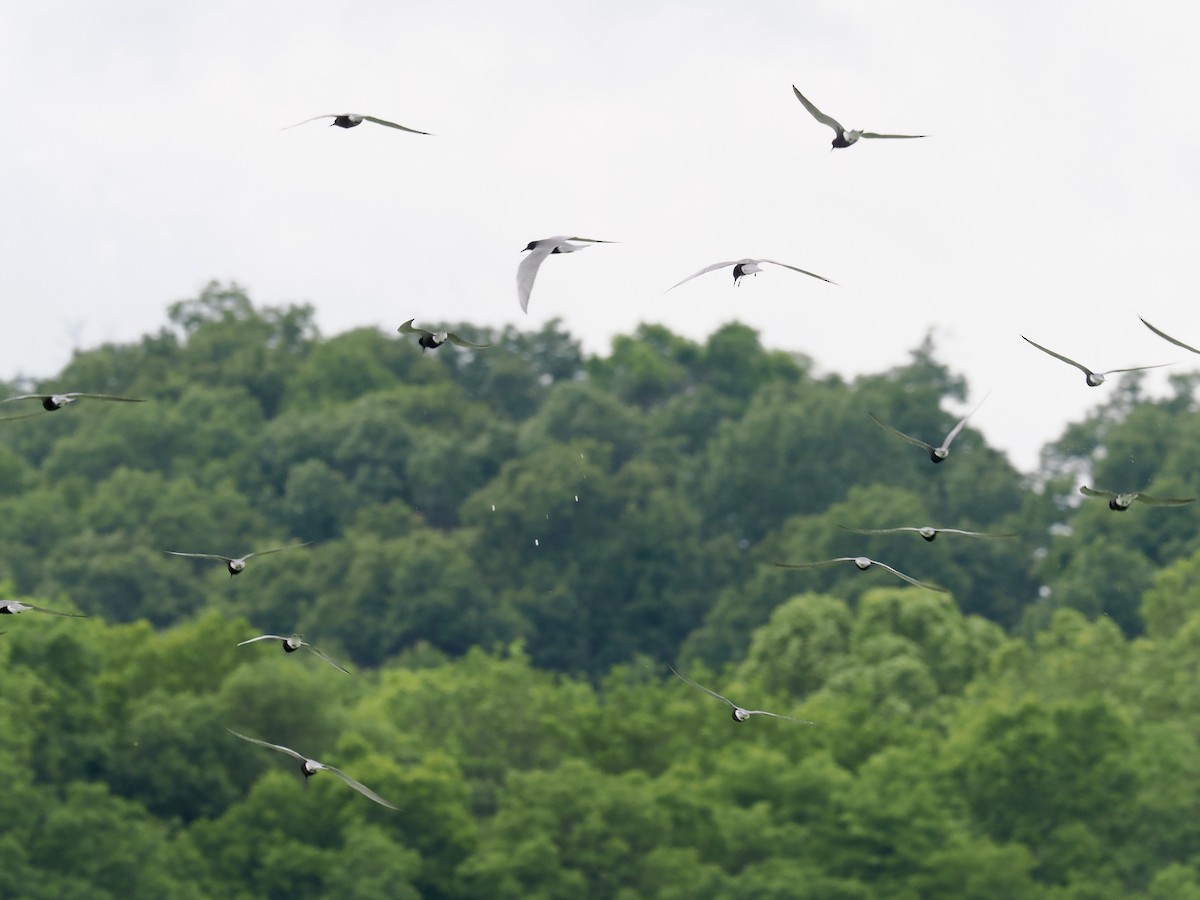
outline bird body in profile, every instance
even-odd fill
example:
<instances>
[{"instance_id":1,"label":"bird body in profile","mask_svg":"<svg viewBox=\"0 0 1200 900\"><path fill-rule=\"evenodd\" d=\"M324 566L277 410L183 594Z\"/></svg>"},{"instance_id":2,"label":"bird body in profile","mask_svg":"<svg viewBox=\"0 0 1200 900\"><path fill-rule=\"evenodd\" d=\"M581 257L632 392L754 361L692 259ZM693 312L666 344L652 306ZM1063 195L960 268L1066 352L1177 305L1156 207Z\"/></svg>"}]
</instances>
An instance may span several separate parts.
<instances>
[{"instance_id":1,"label":"bird body in profile","mask_svg":"<svg viewBox=\"0 0 1200 900\"><path fill-rule=\"evenodd\" d=\"M1126 511L1136 501L1152 506L1181 506L1195 502L1195 498L1163 498L1155 497L1139 492L1114 492L1094 489L1087 486L1081 486L1080 492L1088 496L1108 498L1109 508L1115 511Z\"/></svg>"},{"instance_id":2,"label":"bird body in profile","mask_svg":"<svg viewBox=\"0 0 1200 900\"><path fill-rule=\"evenodd\" d=\"M448 341L455 345L467 348L478 349L485 349L492 345L476 343L463 338L454 333L443 330L435 332L418 328L413 326L414 319L411 319L399 326L398 331L404 334L416 334L420 335L418 342L423 349L436 349Z\"/></svg>"},{"instance_id":3,"label":"bird body in profile","mask_svg":"<svg viewBox=\"0 0 1200 900\"><path fill-rule=\"evenodd\" d=\"M811 115L819 122L833 129L835 136L832 142L831 149L838 149L850 147L861 139L911 139L922 138L927 135L893 134L887 134L871 132L860 130L847 130L837 120L821 111L813 104L793 85L793 90L796 97Z\"/></svg>"},{"instance_id":4,"label":"bird body in profile","mask_svg":"<svg viewBox=\"0 0 1200 900\"><path fill-rule=\"evenodd\" d=\"M289 748L253 738L227 728L230 733L242 740L284 753L301 762L301 771L306 779L320 771L328 771L357 791L375 802L390 809L399 809L396 806L384 799L376 793L337 768L307 757Z\"/></svg>"},{"instance_id":5,"label":"bird body in profile","mask_svg":"<svg viewBox=\"0 0 1200 900\"><path fill-rule=\"evenodd\" d=\"M934 541L939 534L952 534L976 538L1009 538L1018 537L1015 532L998 533L994 532L980 532L951 528L940 528L929 526L905 526L876 529L860 529L839 525L843 530L860 535L877 535L909 532L918 534L928 542Z\"/></svg>"},{"instance_id":6,"label":"bird body in profile","mask_svg":"<svg viewBox=\"0 0 1200 900\"><path fill-rule=\"evenodd\" d=\"M34 611L64 617L86 617L86 615L79 613L61 612L15 600L1 600L0 605L0 615L15 615L30 611Z\"/></svg>"},{"instance_id":7,"label":"bird body in profile","mask_svg":"<svg viewBox=\"0 0 1200 900\"><path fill-rule=\"evenodd\" d=\"M286 130L315 121L328 118L333 120L329 125L347 129L356 127L365 121L408 132L424 135L428 135L429 133L421 131L373 116L353 113L345 114L326 114L307 119L281 129Z\"/></svg>"},{"instance_id":8,"label":"bird body in profile","mask_svg":"<svg viewBox=\"0 0 1200 900\"><path fill-rule=\"evenodd\" d=\"M765 263L789 269L832 284L837 284L826 277L798 267L768 259L754 259L747 258L739 260L720 262L708 266L691 275L666 290L669 291L701 275L726 267L732 266L735 286L739 284L741 279L747 275L755 275L762 270L761 265Z\"/></svg>"},{"instance_id":9,"label":"bird body in profile","mask_svg":"<svg viewBox=\"0 0 1200 900\"><path fill-rule=\"evenodd\" d=\"M283 551L307 546L313 542L309 541L263 551L256 551L237 558L232 558L217 554L197 553L174 551L162 551L168 554L185 557L215 560L225 562L231 577L240 573L246 568L247 561L253 557L267 555Z\"/></svg>"},{"instance_id":10,"label":"bird body in profile","mask_svg":"<svg viewBox=\"0 0 1200 900\"><path fill-rule=\"evenodd\" d=\"M1166 366L1172 364L1162 364L1115 369L1102 372L1095 372L1078 362L1043 346L1022 335L1022 339L1043 352L1082 371L1085 375L1085 379L1088 386L1095 387L1104 383L1108 375L1125 372L1140 371Z\"/></svg>"},{"instance_id":11,"label":"bird body in profile","mask_svg":"<svg viewBox=\"0 0 1200 900\"><path fill-rule=\"evenodd\" d=\"M669 667L671 672L684 681L703 692L725 703L731 708L733 720L738 723L746 722L751 716L759 715L791 721L795 721L810 725L815 723L761 710L752 710L740 707L725 697L693 681L680 673L672 667Z\"/></svg>"},{"instance_id":12,"label":"bird body in profile","mask_svg":"<svg viewBox=\"0 0 1200 900\"><path fill-rule=\"evenodd\" d=\"M542 263L549 255L570 253L585 249L595 243L613 243L610 241L570 236L555 236L547 238L531 241L522 252L528 251L529 255L522 260L517 270L517 293L522 310L527 313L530 296L537 273Z\"/></svg>"},{"instance_id":13,"label":"bird body in profile","mask_svg":"<svg viewBox=\"0 0 1200 900\"><path fill-rule=\"evenodd\" d=\"M968 420L978 409L987 398L987 394L979 404L960 420L947 435L940 446L936 447L920 439L902 432L878 419L873 413L867 413L875 423L885 430L913 445L920 447L928 451L931 461L935 464L940 464L948 457L951 445L963 428Z\"/></svg>"},{"instance_id":14,"label":"bird body in profile","mask_svg":"<svg viewBox=\"0 0 1200 900\"><path fill-rule=\"evenodd\" d=\"M335 668L347 674L352 674L350 671L316 648L302 639L304 635L296 634L286 637L270 634L265 634L237 643L238 647L265 640L276 640L281 642L282 649L286 653L292 653L302 648L306 649Z\"/></svg>"},{"instance_id":15,"label":"bird body in profile","mask_svg":"<svg viewBox=\"0 0 1200 900\"><path fill-rule=\"evenodd\" d=\"M922 582L907 575L891 566L864 556L856 557L842 557L810 563L774 563L778 567L793 569L806 569L826 567L835 565L845 562L853 563L859 570L864 571L873 566L878 566L912 585L938 592L946 593L946 589L930 583Z\"/></svg>"},{"instance_id":16,"label":"bird body in profile","mask_svg":"<svg viewBox=\"0 0 1200 900\"><path fill-rule=\"evenodd\" d=\"M44 410L48 412L56 411L80 399L93 399L120 402L147 402L142 399L111 395L81 392L66 392L59 394L26 394L4 399L0 403L6 403L31 399L40 401ZM17 418L26 418L29 416L21 416Z\"/></svg>"}]
</instances>

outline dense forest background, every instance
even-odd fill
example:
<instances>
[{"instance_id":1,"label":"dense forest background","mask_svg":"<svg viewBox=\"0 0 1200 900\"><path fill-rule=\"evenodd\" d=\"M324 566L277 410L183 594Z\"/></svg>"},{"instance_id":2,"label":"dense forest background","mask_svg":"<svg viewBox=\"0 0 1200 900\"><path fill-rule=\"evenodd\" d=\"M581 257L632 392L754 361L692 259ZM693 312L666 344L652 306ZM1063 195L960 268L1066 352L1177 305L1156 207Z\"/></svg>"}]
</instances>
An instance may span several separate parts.
<instances>
[{"instance_id":1,"label":"dense forest background","mask_svg":"<svg viewBox=\"0 0 1200 900\"><path fill-rule=\"evenodd\" d=\"M699 344L649 324L593 359L554 321L537 333L449 326L493 348L422 351L414 339L368 329L322 338L307 306L257 308L237 285L214 285L170 308L168 326L136 343L82 351L50 382L5 386L145 396L147 404L88 403L0 427L0 593L90 616L4 618L0 704L0 896L39 898L899 898L1200 898L1200 544L1200 509L1133 508L1121 514L1078 494L1078 485L1200 497L1200 432L1195 373L1172 376L1172 397L1145 398L1136 373L1104 387L1108 401L1045 448L1039 472L1022 474L968 426L943 466L876 427L868 411L910 433L940 440L956 420L941 404L966 399L967 385L922 344L906 366L845 381L800 355L764 350L754 330L730 323ZM306 787L291 760L233 739L226 727L292 747L343 768L402 808L389 812L321 774ZM878 569L782 570L771 564L864 554L951 591L944 595L907 586ZM923 524L1019 534L1007 541L855 535L841 529ZM357 671L349 678L314 657L236 643L262 632L296 632ZM745 705L813 721L732 721L725 706L669 675L668 664ZM233 555L302 541L311 547L254 560L236 579L217 563L168 556L164 549Z\"/></svg>"}]
</instances>

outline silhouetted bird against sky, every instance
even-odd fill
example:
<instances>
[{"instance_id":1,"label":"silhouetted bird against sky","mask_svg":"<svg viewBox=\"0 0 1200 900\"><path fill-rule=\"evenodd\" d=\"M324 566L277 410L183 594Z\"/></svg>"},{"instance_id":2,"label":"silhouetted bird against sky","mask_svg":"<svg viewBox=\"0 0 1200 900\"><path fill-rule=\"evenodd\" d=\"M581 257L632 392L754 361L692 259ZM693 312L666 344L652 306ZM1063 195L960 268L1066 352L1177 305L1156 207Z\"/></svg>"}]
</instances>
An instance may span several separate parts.
<instances>
[{"instance_id":1,"label":"silhouetted bird against sky","mask_svg":"<svg viewBox=\"0 0 1200 900\"><path fill-rule=\"evenodd\" d=\"M1023 339L1036 348L1051 356L1079 369L1083 372L1088 386L1098 386L1106 380L1106 376L1111 374L1144 370L1167 366L1172 364L1162 364L1107 370L1103 372L1095 372L1078 362L1045 347L1033 341L1022 335Z\"/></svg>"},{"instance_id":2,"label":"silhouetted bird against sky","mask_svg":"<svg viewBox=\"0 0 1200 900\"><path fill-rule=\"evenodd\" d=\"M286 127L280 130L286 130L315 121L328 118L332 118L331 127L350 128L356 127L365 121L408 132L425 135L430 133L421 131L373 116L358 114L326 114L307 119Z\"/></svg>"},{"instance_id":3,"label":"silhouetted bird against sky","mask_svg":"<svg viewBox=\"0 0 1200 900\"><path fill-rule=\"evenodd\" d=\"M739 284L740 279L748 275L755 275L762 270L760 264L766 263L778 266L813 277L831 284L836 284L829 279L815 273L787 264L768 259L745 259L716 263L708 266L691 275L666 290L669 291L695 278L712 271L731 266L733 267L733 277L735 285Z\"/></svg>"},{"instance_id":4,"label":"silhouetted bird against sky","mask_svg":"<svg viewBox=\"0 0 1200 900\"><path fill-rule=\"evenodd\" d=\"M517 291L522 310L526 312L534 282L539 268L546 257L552 254L562 254L579 251L595 243L611 243L611 241L568 236L554 236L548 238L531 241L522 252L528 251L530 255L523 259L518 268L517 277ZM582 242L577 245L572 242Z\"/></svg>"},{"instance_id":5,"label":"silhouetted bird against sky","mask_svg":"<svg viewBox=\"0 0 1200 900\"><path fill-rule=\"evenodd\" d=\"M845 148L851 146L860 139L909 139L922 138L927 135L893 134L887 134L855 130L847 131L836 119L822 112L813 104L793 85L793 90L797 98L812 116L819 122L833 129L835 133L831 149Z\"/></svg>"}]
</instances>

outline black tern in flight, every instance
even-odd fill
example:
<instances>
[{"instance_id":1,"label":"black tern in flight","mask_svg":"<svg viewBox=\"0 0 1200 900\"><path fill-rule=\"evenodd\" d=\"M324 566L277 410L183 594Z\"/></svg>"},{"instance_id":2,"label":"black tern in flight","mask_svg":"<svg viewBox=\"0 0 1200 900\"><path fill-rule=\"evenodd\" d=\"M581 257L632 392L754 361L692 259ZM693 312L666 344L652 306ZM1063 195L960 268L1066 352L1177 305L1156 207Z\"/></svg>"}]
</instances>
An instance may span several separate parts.
<instances>
[{"instance_id":1,"label":"black tern in flight","mask_svg":"<svg viewBox=\"0 0 1200 900\"><path fill-rule=\"evenodd\" d=\"M593 243L613 243L608 241L570 236L555 236L530 242L522 252L529 251L529 256L523 259L519 266L517 274L517 291L522 310L526 312L532 289L539 267L548 255L569 253L585 249ZM570 243L571 241L582 242L578 245Z\"/></svg>"},{"instance_id":2,"label":"black tern in flight","mask_svg":"<svg viewBox=\"0 0 1200 900\"><path fill-rule=\"evenodd\" d=\"M876 529L860 529L839 525L843 530L860 535L877 535L910 532L918 534L928 542L934 541L939 534L950 534L978 538L1013 538L1019 536L1014 532L996 533L992 532L988 533L950 528L938 528L930 526L915 527L910 526Z\"/></svg>"},{"instance_id":3,"label":"black tern in flight","mask_svg":"<svg viewBox=\"0 0 1200 900\"><path fill-rule=\"evenodd\" d=\"M295 652L302 647L339 670L347 674L352 673L312 645L302 640L303 636L299 634L294 634L290 637L286 637L269 634L265 634L238 643L237 646L242 646L256 642L267 640L276 640L281 642L282 648L285 653Z\"/></svg>"},{"instance_id":4,"label":"black tern in flight","mask_svg":"<svg viewBox=\"0 0 1200 900\"><path fill-rule=\"evenodd\" d=\"M1169 335L1152 325L1144 319L1145 318L1138 317L1147 328L1162 338L1173 344L1189 351L1193 353L1200 354L1199 350Z\"/></svg>"},{"instance_id":5,"label":"black tern in flight","mask_svg":"<svg viewBox=\"0 0 1200 900\"><path fill-rule=\"evenodd\" d=\"M0 403L5 403L32 399L39 400L44 410L50 412L58 410L67 405L81 399L92 399L123 402L146 402L143 399L93 393L75 392L68 392L60 394L28 394L7 398Z\"/></svg>"},{"instance_id":6,"label":"black tern in flight","mask_svg":"<svg viewBox=\"0 0 1200 900\"><path fill-rule=\"evenodd\" d=\"M793 90L797 98L812 116L818 121L834 130L835 134L831 149L845 148L851 146L860 139L912 139L925 137L925 135L886 134L854 130L847 131L837 120L821 111L799 92L793 84Z\"/></svg>"},{"instance_id":7,"label":"black tern in flight","mask_svg":"<svg viewBox=\"0 0 1200 900\"><path fill-rule=\"evenodd\" d=\"M882 568L890 572L906 582L918 587L924 588L934 591L946 593L946 589L936 585L919 581L882 562L863 556L856 557L840 557L828 560L811 563L774 563L779 567L793 569L806 569L826 567L845 562L853 563L860 570L864 571L874 565Z\"/></svg>"},{"instance_id":8,"label":"black tern in flight","mask_svg":"<svg viewBox=\"0 0 1200 900\"><path fill-rule=\"evenodd\" d=\"M810 271L769 259L746 259L716 263L708 266L691 275L666 290L669 291L703 274L723 268L732 266L735 286L740 283L740 279L748 275L755 275L762 270L761 264L766 263L778 266L813 277L831 284L837 284L831 280Z\"/></svg>"},{"instance_id":9,"label":"black tern in flight","mask_svg":"<svg viewBox=\"0 0 1200 900\"><path fill-rule=\"evenodd\" d=\"M1195 498L1178 499L1153 497L1140 492L1126 492L1122 493L1092 489L1087 486L1082 486L1079 491L1087 496L1104 497L1108 498L1109 508L1115 511L1127 511L1134 501L1153 506L1180 506L1195 502Z\"/></svg>"},{"instance_id":10,"label":"black tern in flight","mask_svg":"<svg viewBox=\"0 0 1200 900\"><path fill-rule=\"evenodd\" d=\"M418 342L423 349L436 349L448 341L458 346L476 349L490 348L490 344L480 344L465 339L455 334L443 330L435 332L417 328L412 325L414 319L411 319L399 326L398 331L404 334L416 334L420 335Z\"/></svg>"},{"instance_id":11,"label":"black tern in flight","mask_svg":"<svg viewBox=\"0 0 1200 900\"><path fill-rule=\"evenodd\" d=\"M1115 369L1102 372L1095 372L1078 362L1045 347L1021 335L1023 339L1036 348L1051 356L1079 369L1085 374L1087 385L1095 387L1104 383L1107 375L1126 372L1139 371L1166 366L1172 364L1163 364Z\"/></svg>"},{"instance_id":12,"label":"black tern in flight","mask_svg":"<svg viewBox=\"0 0 1200 900\"><path fill-rule=\"evenodd\" d=\"M15 600L2 600L0 603L0 615L15 615L29 611L34 611L64 617L86 617L85 614L77 613L61 612Z\"/></svg>"},{"instance_id":13,"label":"black tern in flight","mask_svg":"<svg viewBox=\"0 0 1200 900\"><path fill-rule=\"evenodd\" d=\"M671 666L670 671L687 683L709 695L722 701L731 707L733 720L738 723L744 722L754 715L760 715L808 724L816 724L809 721L795 719L791 717L760 710L751 710L743 708L734 703L727 698L693 681L680 673Z\"/></svg>"},{"instance_id":14,"label":"black tern in flight","mask_svg":"<svg viewBox=\"0 0 1200 900\"><path fill-rule=\"evenodd\" d=\"M882 428L909 443L927 450L933 463L938 465L945 460L949 454L951 445L965 425L968 420L987 398L986 394L979 404L960 420L947 435L940 446L936 447L920 439L900 431L886 424L880 420L872 413L868 413L872 420Z\"/></svg>"},{"instance_id":15,"label":"black tern in flight","mask_svg":"<svg viewBox=\"0 0 1200 900\"><path fill-rule=\"evenodd\" d=\"M330 772L354 789L370 799L381 805L394 810L398 808L338 768L324 764L314 759L308 758L290 748L249 737L227 728L230 733L243 740L281 752L301 761L301 770L305 779L320 771L326 771Z\"/></svg>"},{"instance_id":16,"label":"black tern in flight","mask_svg":"<svg viewBox=\"0 0 1200 900\"><path fill-rule=\"evenodd\" d=\"M408 132L424 135L428 135L428 133L407 127L390 121L367 115L357 114L326 114L307 119L286 127L280 130L286 130L315 121L328 118L334 119L329 125L347 129L358 126L365 121Z\"/></svg>"},{"instance_id":17,"label":"black tern in flight","mask_svg":"<svg viewBox=\"0 0 1200 900\"><path fill-rule=\"evenodd\" d=\"M234 558L216 554L194 553L174 551L162 551L168 554L185 557L216 560L225 562L230 575L235 576L244 570L249 559L258 556L262 556L286 550L307 546L312 543L311 541L268 550L252 552L242 557Z\"/></svg>"}]
</instances>

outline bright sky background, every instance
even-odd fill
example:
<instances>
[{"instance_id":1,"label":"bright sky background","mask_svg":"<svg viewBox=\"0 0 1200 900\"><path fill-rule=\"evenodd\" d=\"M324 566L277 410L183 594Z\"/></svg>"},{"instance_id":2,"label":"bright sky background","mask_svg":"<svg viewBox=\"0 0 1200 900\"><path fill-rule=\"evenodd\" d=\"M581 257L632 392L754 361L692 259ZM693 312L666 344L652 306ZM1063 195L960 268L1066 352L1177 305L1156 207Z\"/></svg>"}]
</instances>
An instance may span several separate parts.
<instances>
[{"instance_id":1,"label":"bright sky background","mask_svg":"<svg viewBox=\"0 0 1200 900\"><path fill-rule=\"evenodd\" d=\"M106 3L0 0L0 92L9 119L0 148L0 275L5 292L0 377L53 375L77 346L134 339L163 325L168 302L195 295L209 279L238 280L258 304L314 303L322 331L450 320L535 327L555 315L595 353L645 320L699 340L733 318L759 329L767 346L809 353L823 369L850 376L901 364L931 327L942 359L990 398L972 421L1023 470L1035 466L1038 449L1112 387L1086 388L1082 374L1023 344L1021 333L1097 369L1179 361L1178 372L1200 363L1142 328L1138 314L1189 343L1200 344L1195 294L1200 176L1200 6L1175 2L779 2L438 3L113 0ZM564 232L622 242L545 262L525 317L515 297L514 275L528 241ZM813 120L792 96L791 84L848 127L931 134L925 141L868 142L830 153L831 131ZM773 258L827 275L838 287L775 268L734 287L728 270L704 276L664 296L663 289L705 265L744 256ZM310 115L362 112L435 133L429 138L378 127L281 129Z\"/></svg>"}]
</instances>

